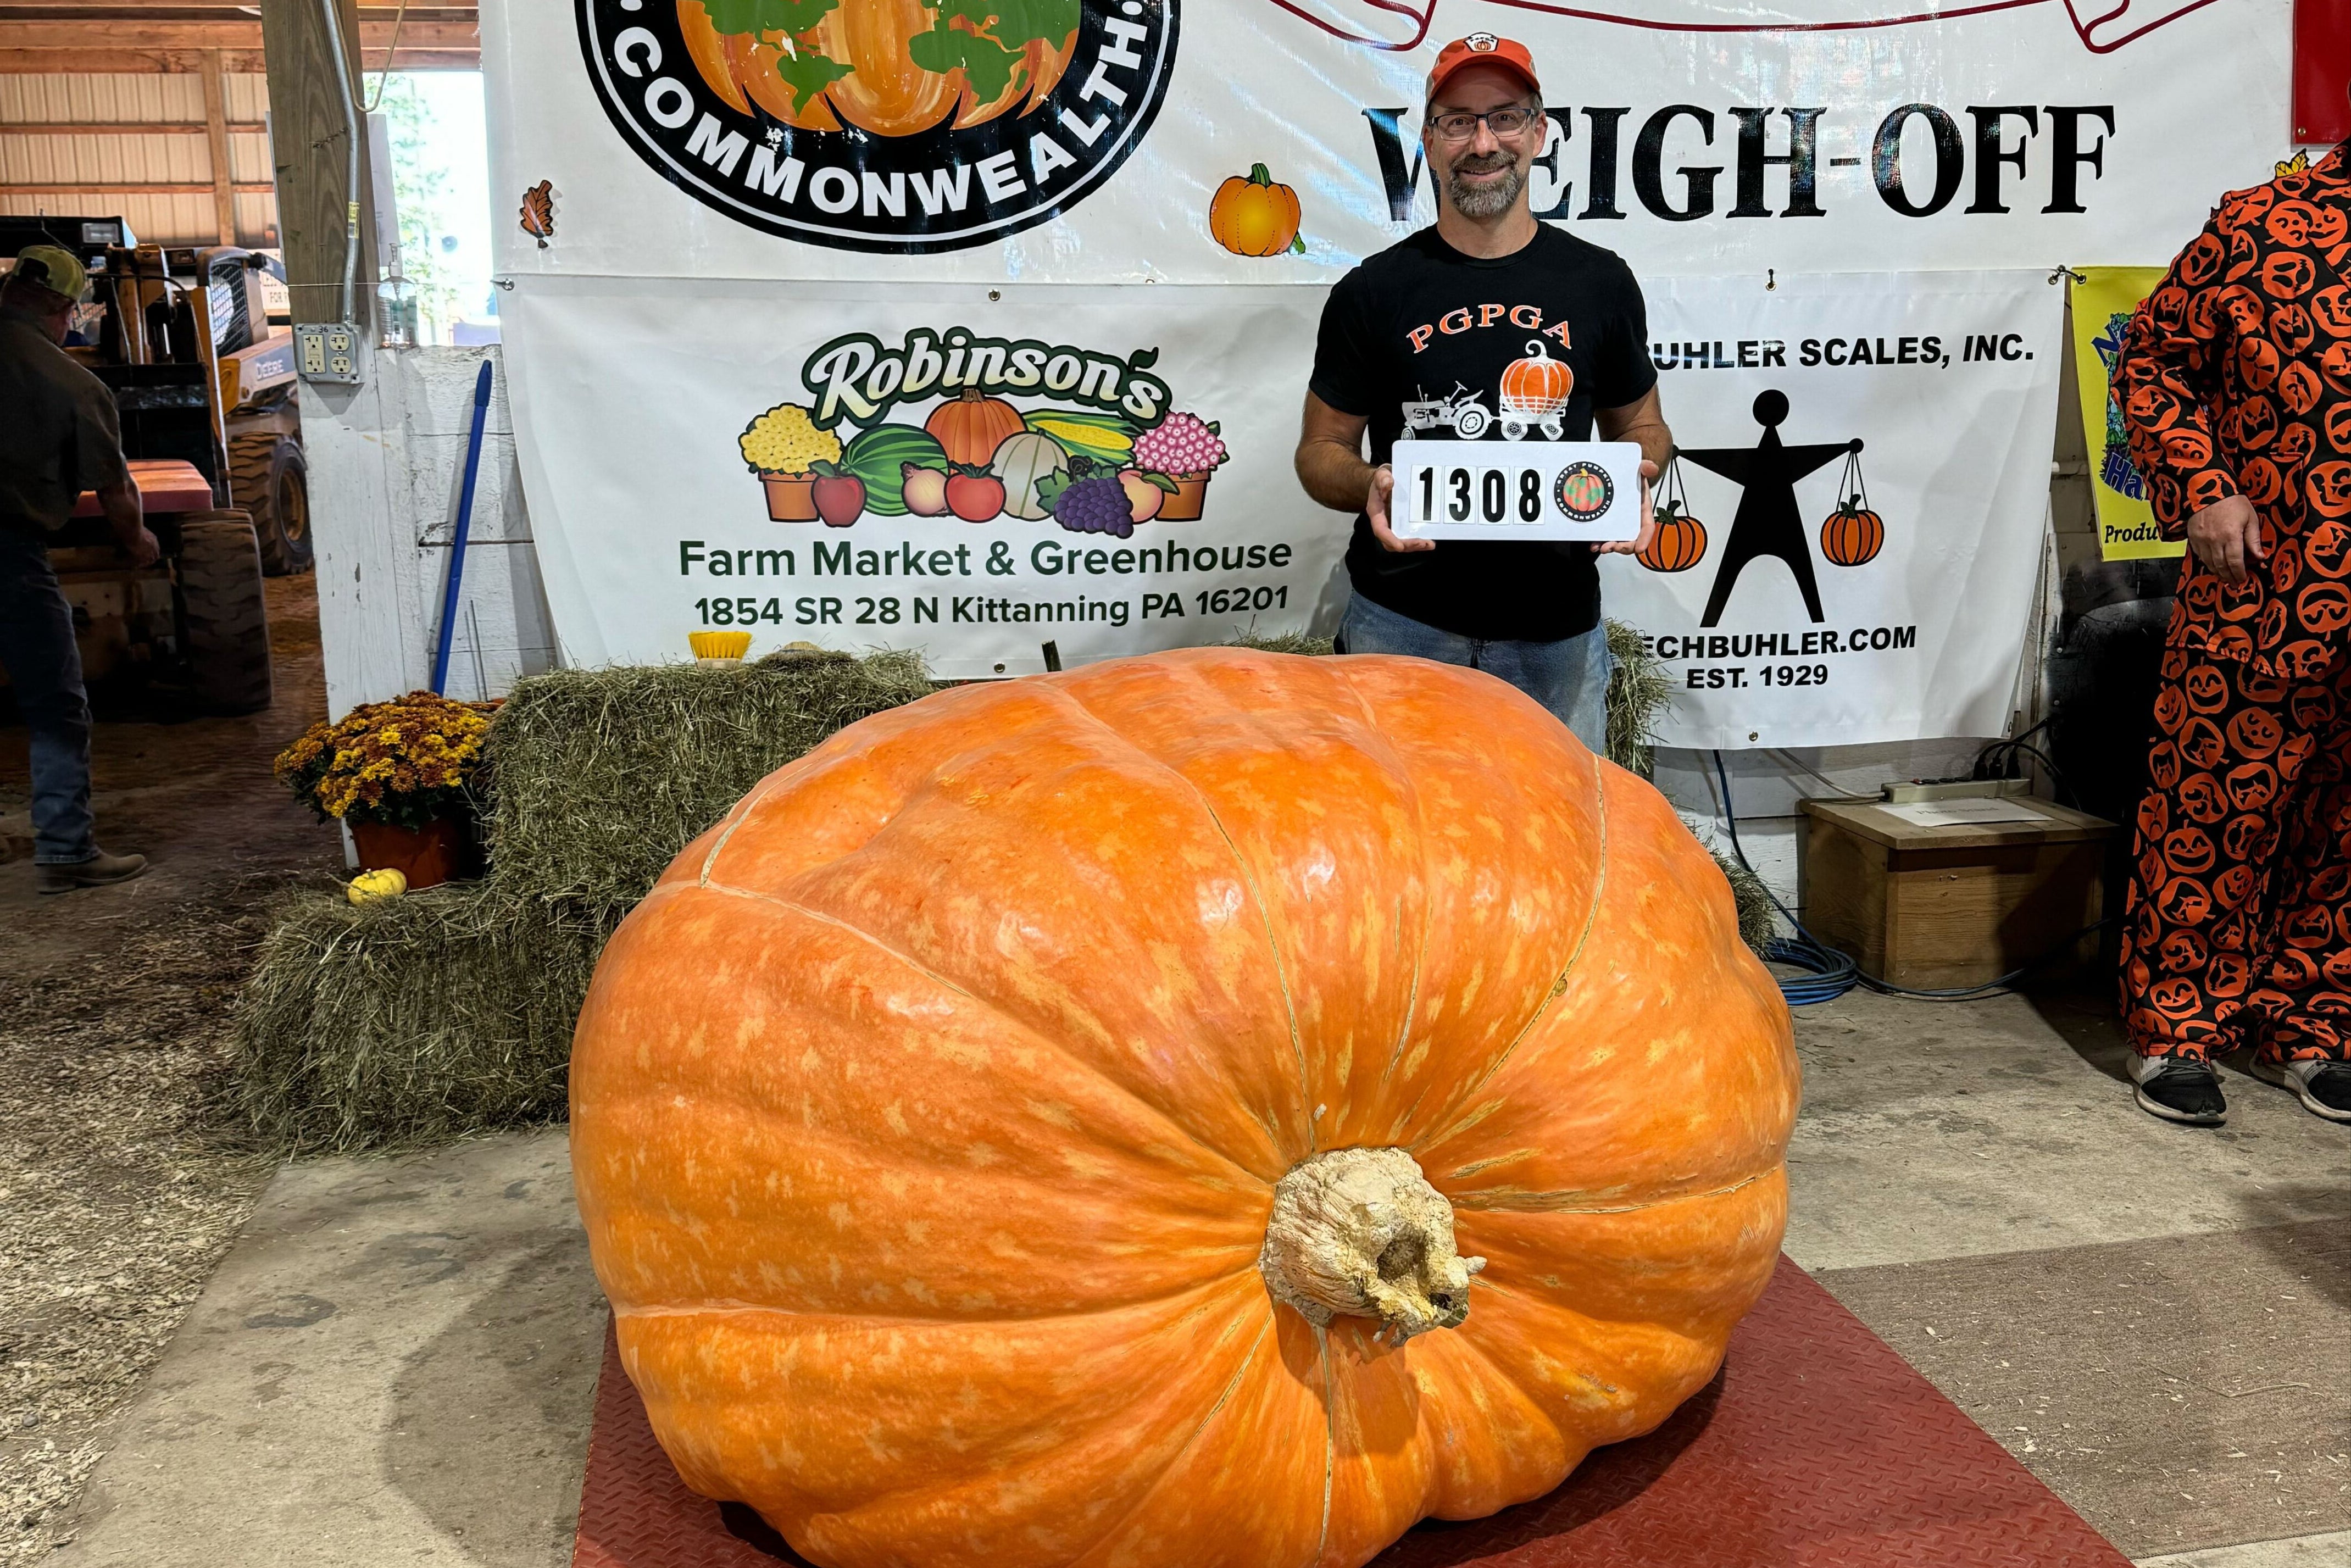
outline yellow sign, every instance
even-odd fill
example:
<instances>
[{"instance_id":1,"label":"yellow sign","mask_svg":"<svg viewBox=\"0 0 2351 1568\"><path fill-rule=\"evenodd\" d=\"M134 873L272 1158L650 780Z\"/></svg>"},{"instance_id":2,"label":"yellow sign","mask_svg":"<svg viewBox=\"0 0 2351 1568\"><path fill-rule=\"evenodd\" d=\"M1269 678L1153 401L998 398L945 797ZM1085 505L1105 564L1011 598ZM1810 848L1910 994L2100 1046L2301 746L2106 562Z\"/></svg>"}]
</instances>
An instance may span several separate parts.
<instances>
[{"instance_id":1,"label":"yellow sign","mask_svg":"<svg viewBox=\"0 0 2351 1568\"><path fill-rule=\"evenodd\" d=\"M2125 328L2133 311L2163 277L2161 267L2085 267L2070 292L2079 392L2102 559L2110 560L2181 556L2185 542L2162 539L2141 478L2132 461L2120 415L2110 397L2110 385Z\"/></svg>"}]
</instances>

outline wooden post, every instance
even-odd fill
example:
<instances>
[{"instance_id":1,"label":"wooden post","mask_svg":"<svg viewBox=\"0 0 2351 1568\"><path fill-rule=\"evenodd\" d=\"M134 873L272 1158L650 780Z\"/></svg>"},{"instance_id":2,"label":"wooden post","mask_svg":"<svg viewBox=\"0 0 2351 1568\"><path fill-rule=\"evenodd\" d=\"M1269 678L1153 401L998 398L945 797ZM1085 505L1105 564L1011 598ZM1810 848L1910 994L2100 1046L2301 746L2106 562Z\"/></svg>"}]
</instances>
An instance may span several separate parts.
<instances>
[{"instance_id":1,"label":"wooden post","mask_svg":"<svg viewBox=\"0 0 2351 1568\"><path fill-rule=\"evenodd\" d=\"M360 228L360 262L353 291L352 319L365 329L371 322L377 280L369 166L363 118L353 102L349 118L359 124L359 187L347 185L347 124L335 63L329 48L323 5L336 5L354 92L364 90L358 50L360 30L355 0L261 0L280 231L294 320L298 323L334 322L340 310L348 214L355 199Z\"/></svg>"},{"instance_id":2,"label":"wooden post","mask_svg":"<svg viewBox=\"0 0 2351 1568\"><path fill-rule=\"evenodd\" d=\"M222 51L216 48L204 50L202 73L214 203L219 244L233 246L238 243L233 170L231 166Z\"/></svg>"}]
</instances>

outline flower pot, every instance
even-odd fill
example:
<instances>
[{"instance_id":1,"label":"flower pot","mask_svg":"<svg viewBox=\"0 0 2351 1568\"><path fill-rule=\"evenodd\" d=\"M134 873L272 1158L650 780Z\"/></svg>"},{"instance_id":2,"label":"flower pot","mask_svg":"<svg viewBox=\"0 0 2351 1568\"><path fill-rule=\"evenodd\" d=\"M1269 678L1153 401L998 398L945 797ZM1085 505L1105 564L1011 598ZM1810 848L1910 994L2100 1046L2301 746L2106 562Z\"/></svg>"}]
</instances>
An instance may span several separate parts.
<instances>
[{"instance_id":1,"label":"flower pot","mask_svg":"<svg viewBox=\"0 0 2351 1568\"><path fill-rule=\"evenodd\" d=\"M761 478L766 493L768 513L771 520L782 522L817 521L820 516L813 498L814 477L763 473Z\"/></svg>"},{"instance_id":2,"label":"flower pot","mask_svg":"<svg viewBox=\"0 0 2351 1568\"><path fill-rule=\"evenodd\" d=\"M362 865L366 870L394 869L403 873L411 892L441 884L463 873L470 859L468 824L458 818L436 818L419 830L381 822L350 821L349 826Z\"/></svg>"},{"instance_id":3,"label":"flower pot","mask_svg":"<svg viewBox=\"0 0 2351 1568\"><path fill-rule=\"evenodd\" d=\"M1177 486L1176 492L1166 497L1156 516L1158 521L1183 521L1198 520L1202 515L1206 488L1212 476L1207 471L1194 474L1171 476Z\"/></svg>"}]
</instances>

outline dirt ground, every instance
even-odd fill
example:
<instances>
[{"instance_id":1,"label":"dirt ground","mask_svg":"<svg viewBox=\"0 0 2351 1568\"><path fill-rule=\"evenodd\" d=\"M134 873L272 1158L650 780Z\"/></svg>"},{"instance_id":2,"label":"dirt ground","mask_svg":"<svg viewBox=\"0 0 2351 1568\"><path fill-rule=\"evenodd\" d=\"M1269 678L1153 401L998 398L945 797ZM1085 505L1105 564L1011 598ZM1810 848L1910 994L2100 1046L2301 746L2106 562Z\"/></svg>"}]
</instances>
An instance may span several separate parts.
<instances>
[{"instance_id":1,"label":"dirt ground","mask_svg":"<svg viewBox=\"0 0 2351 1568\"><path fill-rule=\"evenodd\" d=\"M274 753L326 711L314 583L307 575L268 583L277 699L266 712L238 718L179 719L168 692L101 704L94 747L94 797L101 844L150 857L147 874L119 887L38 898L31 860L26 730L0 723L0 1565L37 1559L108 1443L112 1420L160 1354L249 1211L271 1168L241 1144L218 1110L234 1000L271 903L293 883L340 871L340 836L316 822L269 776Z\"/></svg>"}]
</instances>

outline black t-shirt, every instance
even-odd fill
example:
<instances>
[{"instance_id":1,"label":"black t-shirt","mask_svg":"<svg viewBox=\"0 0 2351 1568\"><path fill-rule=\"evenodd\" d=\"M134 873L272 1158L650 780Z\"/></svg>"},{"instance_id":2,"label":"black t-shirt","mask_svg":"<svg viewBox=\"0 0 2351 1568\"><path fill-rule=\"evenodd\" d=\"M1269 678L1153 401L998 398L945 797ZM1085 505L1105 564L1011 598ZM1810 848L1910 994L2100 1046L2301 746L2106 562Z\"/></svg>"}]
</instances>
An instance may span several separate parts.
<instances>
[{"instance_id":1,"label":"black t-shirt","mask_svg":"<svg viewBox=\"0 0 2351 1568\"><path fill-rule=\"evenodd\" d=\"M1622 407L1645 396L1657 378L1646 344L1646 309L1637 282L1619 256L1549 225L1541 225L1533 241L1511 256L1489 259L1467 256L1446 243L1432 225L1364 261L1334 286L1322 319L1310 391L1334 410L1368 418L1373 464L1387 464L1411 404L1418 404L1415 439L1457 439L1454 419L1472 401L1488 422L1480 439L1502 438L1499 380L1508 364L1530 356L1531 345L1569 367L1573 382L1556 439L1590 440L1593 409ZM1599 581L1588 543L1448 541L1428 551L1392 552L1382 548L1359 513L1346 560L1354 590L1384 607L1440 630L1478 639L1552 641L1589 632L1599 621Z\"/></svg>"}]
</instances>

